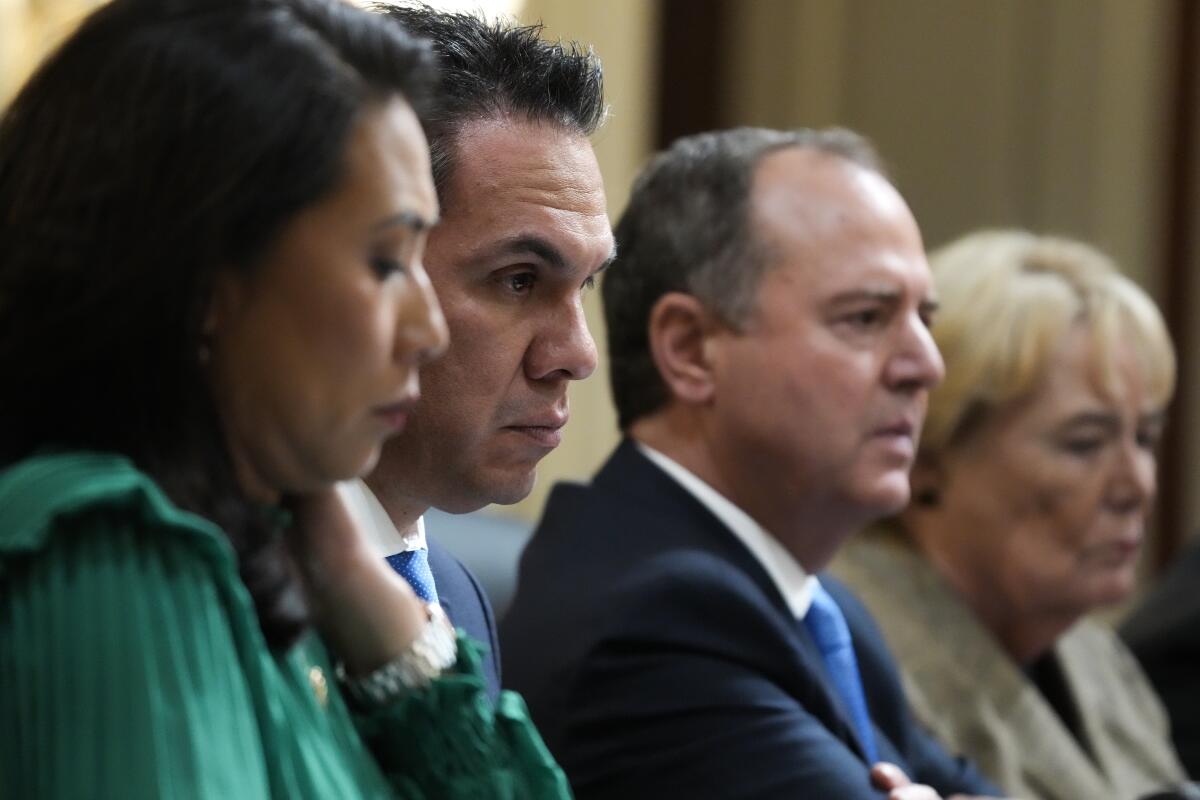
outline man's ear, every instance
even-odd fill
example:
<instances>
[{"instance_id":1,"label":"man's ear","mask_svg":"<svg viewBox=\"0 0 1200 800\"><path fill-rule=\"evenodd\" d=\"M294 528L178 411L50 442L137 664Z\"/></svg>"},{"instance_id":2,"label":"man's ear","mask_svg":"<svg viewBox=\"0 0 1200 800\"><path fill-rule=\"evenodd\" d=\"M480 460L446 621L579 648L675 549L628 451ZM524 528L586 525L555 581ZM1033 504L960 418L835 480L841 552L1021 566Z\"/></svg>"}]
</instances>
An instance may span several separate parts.
<instances>
[{"instance_id":1,"label":"man's ear","mask_svg":"<svg viewBox=\"0 0 1200 800\"><path fill-rule=\"evenodd\" d=\"M706 403L714 394L715 384L710 346L711 336L722 326L713 313L699 300L691 295L679 292L671 292L660 297L651 310L648 328L649 346L658 372L674 398L689 405Z\"/></svg>"}]
</instances>

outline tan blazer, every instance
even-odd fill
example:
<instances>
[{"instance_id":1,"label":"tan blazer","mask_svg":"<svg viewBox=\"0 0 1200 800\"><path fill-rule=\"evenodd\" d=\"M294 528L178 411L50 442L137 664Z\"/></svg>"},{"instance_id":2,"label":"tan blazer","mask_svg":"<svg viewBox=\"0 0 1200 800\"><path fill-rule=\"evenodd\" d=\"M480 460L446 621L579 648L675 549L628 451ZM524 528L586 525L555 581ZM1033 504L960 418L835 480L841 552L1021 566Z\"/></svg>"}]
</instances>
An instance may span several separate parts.
<instances>
[{"instance_id":1,"label":"tan blazer","mask_svg":"<svg viewBox=\"0 0 1200 800\"><path fill-rule=\"evenodd\" d=\"M876 617L901 666L913 713L950 748L967 756L1011 795L1032 800L1125 800L1186 778L1171 744L1165 712L1135 660L1113 632L1098 623L1083 619L1061 637L1055 648L1067 684L1077 703L1083 730L1096 760L1082 749L1051 706L932 566L896 534L877 530L859 535L844 549L832 571L850 585Z\"/></svg>"}]
</instances>

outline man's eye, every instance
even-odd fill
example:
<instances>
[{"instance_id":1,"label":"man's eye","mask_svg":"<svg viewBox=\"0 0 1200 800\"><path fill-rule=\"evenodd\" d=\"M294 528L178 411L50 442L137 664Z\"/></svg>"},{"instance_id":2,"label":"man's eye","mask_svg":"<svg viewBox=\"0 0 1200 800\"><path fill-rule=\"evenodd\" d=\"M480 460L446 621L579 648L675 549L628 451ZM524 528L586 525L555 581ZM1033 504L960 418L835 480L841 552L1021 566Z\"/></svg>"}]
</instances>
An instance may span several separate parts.
<instances>
[{"instance_id":1,"label":"man's eye","mask_svg":"<svg viewBox=\"0 0 1200 800\"><path fill-rule=\"evenodd\" d=\"M883 316L880 310L876 309L863 309L848 315L843 319L854 327L864 328L873 327L882 321Z\"/></svg>"},{"instance_id":2,"label":"man's eye","mask_svg":"<svg viewBox=\"0 0 1200 800\"><path fill-rule=\"evenodd\" d=\"M517 294L525 294L532 290L535 282L534 276L530 273L516 273L503 277L503 285L510 291Z\"/></svg>"},{"instance_id":3,"label":"man's eye","mask_svg":"<svg viewBox=\"0 0 1200 800\"><path fill-rule=\"evenodd\" d=\"M586 291L594 289L596 284L596 279L595 275L589 275L583 282L581 287L581 291Z\"/></svg>"},{"instance_id":4,"label":"man's eye","mask_svg":"<svg viewBox=\"0 0 1200 800\"><path fill-rule=\"evenodd\" d=\"M370 259L370 267L379 279L386 279L392 275L398 273L402 273L406 271L404 264L399 260L392 258L378 256Z\"/></svg>"}]
</instances>

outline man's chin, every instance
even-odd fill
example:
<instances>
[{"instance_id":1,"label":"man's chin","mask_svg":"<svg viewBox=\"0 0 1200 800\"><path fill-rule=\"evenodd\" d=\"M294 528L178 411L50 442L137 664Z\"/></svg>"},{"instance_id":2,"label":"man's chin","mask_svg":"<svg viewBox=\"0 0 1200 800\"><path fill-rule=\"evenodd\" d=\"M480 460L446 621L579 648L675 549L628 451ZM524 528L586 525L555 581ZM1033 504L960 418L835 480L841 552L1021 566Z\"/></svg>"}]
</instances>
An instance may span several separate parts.
<instances>
[{"instance_id":1,"label":"man's chin","mask_svg":"<svg viewBox=\"0 0 1200 800\"><path fill-rule=\"evenodd\" d=\"M467 479L474 487L473 491L462 492L451 497L446 497L434 504L439 510L453 514L471 513L492 504L501 505L513 505L525 499L531 492L536 480L536 467L531 467L524 470L497 475L475 476L474 480Z\"/></svg>"},{"instance_id":2,"label":"man's chin","mask_svg":"<svg viewBox=\"0 0 1200 800\"><path fill-rule=\"evenodd\" d=\"M509 480L497 483L493 489L490 503L501 505L513 505L527 498L535 485L537 472L536 467L532 467L522 474L512 476Z\"/></svg>"},{"instance_id":3,"label":"man's chin","mask_svg":"<svg viewBox=\"0 0 1200 800\"><path fill-rule=\"evenodd\" d=\"M902 477L889 476L870 488L861 498L862 506L876 518L882 518L896 514L903 510L908 504L910 499L910 486L906 472Z\"/></svg>"}]
</instances>

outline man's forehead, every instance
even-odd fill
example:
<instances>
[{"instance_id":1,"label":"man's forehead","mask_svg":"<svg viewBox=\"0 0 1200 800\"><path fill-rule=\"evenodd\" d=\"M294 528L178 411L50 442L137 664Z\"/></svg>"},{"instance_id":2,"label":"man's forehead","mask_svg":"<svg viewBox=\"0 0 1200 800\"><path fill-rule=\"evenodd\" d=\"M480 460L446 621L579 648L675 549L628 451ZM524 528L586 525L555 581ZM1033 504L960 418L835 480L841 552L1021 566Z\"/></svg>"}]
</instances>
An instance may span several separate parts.
<instances>
[{"instance_id":1,"label":"man's forehead","mask_svg":"<svg viewBox=\"0 0 1200 800\"><path fill-rule=\"evenodd\" d=\"M778 220L791 230L803 225L814 235L829 227L843 226L860 218L905 216L909 214L906 204L889 182L875 170L857 164L842 156L802 147L789 147L767 155L757 166L753 178L751 202L755 215L766 221Z\"/></svg>"},{"instance_id":2,"label":"man's forehead","mask_svg":"<svg viewBox=\"0 0 1200 800\"><path fill-rule=\"evenodd\" d=\"M455 135L451 160L452 170L446 185L447 204L462 202L486 202L498 192L551 193L564 196L580 207L589 203L598 214L604 211L604 189L598 164L589 139L582 133L550 121L541 121L509 116L497 116L468 121Z\"/></svg>"},{"instance_id":3,"label":"man's forehead","mask_svg":"<svg viewBox=\"0 0 1200 800\"><path fill-rule=\"evenodd\" d=\"M443 191L442 223L432 233L428 265L436 272L443 256L457 264L487 266L528 256L566 275L587 274L607 263L614 245L599 170L588 137L555 124L508 118L490 118L470 122L460 134L452 161L452 172Z\"/></svg>"},{"instance_id":4,"label":"man's forehead","mask_svg":"<svg viewBox=\"0 0 1200 800\"><path fill-rule=\"evenodd\" d=\"M799 148L790 148L767 156L758 166L753 179L750 202L751 223L768 244L793 248L826 246L831 239L870 239L880 236L906 236L919 241L919 232L906 203L892 185L879 173L838 156Z\"/></svg>"},{"instance_id":5,"label":"man's forehead","mask_svg":"<svg viewBox=\"0 0 1200 800\"><path fill-rule=\"evenodd\" d=\"M850 304L866 300L897 301L907 297L918 303L937 305L936 292L931 273L922 254L902 256L886 248L864 243L862 247L842 250L825 258L783 260L767 273L771 282L766 291L793 290L823 304Z\"/></svg>"},{"instance_id":6,"label":"man's forehead","mask_svg":"<svg viewBox=\"0 0 1200 800\"><path fill-rule=\"evenodd\" d=\"M878 297L908 295L919 301L933 299L933 287L920 234L904 200L879 173L835 155L794 148L765 157L755 175L751 201L751 223L776 267L789 267L773 279L804 284L804 294L822 302L866 292Z\"/></svg>"}]
</instances>

